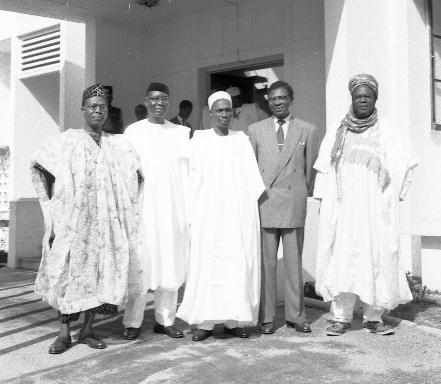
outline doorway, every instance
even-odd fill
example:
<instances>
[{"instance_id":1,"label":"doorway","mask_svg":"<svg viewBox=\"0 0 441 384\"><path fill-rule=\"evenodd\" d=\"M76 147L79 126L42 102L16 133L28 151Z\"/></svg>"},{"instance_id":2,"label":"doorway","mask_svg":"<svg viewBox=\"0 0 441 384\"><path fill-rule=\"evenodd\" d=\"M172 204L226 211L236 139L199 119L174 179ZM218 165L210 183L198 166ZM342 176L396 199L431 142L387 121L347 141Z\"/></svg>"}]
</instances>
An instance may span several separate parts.
<instances>
[{"instance_id":1,"label":"doorway","mask_svg":"<svg viewBox=\"0 0 441 384\"><path fill-rule=\"evenodd\" d=\"M236 87L240 90L241 100L245 103L254 104L268 115L270 115L267 100L267 90L270 84L284 77L284 62L283 55L276 55L274 56L231 63L204 68L199 69L198 93L199 105L201 111L199 125L199 129L204 129L206 124L207 104L207 99L214 91L225 91L231 87Z\"/></svg>"}]
</instances>

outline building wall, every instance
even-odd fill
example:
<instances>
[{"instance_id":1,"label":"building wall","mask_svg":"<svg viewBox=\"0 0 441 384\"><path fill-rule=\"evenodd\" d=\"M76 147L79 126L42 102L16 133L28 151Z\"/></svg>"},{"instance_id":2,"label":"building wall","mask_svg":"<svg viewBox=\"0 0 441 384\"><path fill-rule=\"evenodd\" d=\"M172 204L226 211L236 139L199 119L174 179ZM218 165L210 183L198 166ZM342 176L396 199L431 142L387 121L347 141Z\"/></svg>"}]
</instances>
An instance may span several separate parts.
<instances>
[{"instance_id":1,"label":"building wall","mask_svg":"<svg viewBox=\"0 0 441 384\"><path fill-rule=\"evenodd\" d=\"M151 48L153 52L151 66L152 79L166 82L170 85L172 96L171 109L176 112L179 101L185 98L190 99L197 107L191 121L196 123L200 106L206 104L207 90L198 88L199 72L204 68L222 67L229 64L238 65L261 58L282 56L284 60L283 80L290 82L294 87L295 95L295 109L297 116L313 123L323 130L325 113L324 104L324 88L325 82L323 20L323 9L321 1L277 0L271 2L259 0L247 2L237 7L226 7L220 10L179 20L178 22L165 24L151 31Z\"/></svg>"},{"instance_id":2,"label":"building wall","mask_svg":"<svg viewBox=\"0 0 441 384\"><path fill-rule=\"evenodd\" d=\"M152 55L149 40L149 34L147 30L131 28L113 23L106 20L97 19L95 23L96 37L96 81L104 85L112 85L114 97L113 105L122 109L124 125L127 125L135 121L134 109L136 105L143 103L145 91L151 78L150 67L150 60Z\"/></svg>"},{"instance_id":3,"label":"building wall","mask_svg":"<svg viewBox=\"0 0 441 384\"><path fill-rule=\"evenodd\" d=\"M199 107L207 102L206 83L201 87L201 69L251 63L262 58L284 57L284 80L293 84L296 95L295 108L297 116L315 124L323 131L325 118L324 97L325 78L323 22L323 7L321 1L275 0L270 3L263 0L244 2L237 10L235 6L227 6L219 10L185 18L144 30L132 29L102 20L96 20L97 78L99 82L114 85L114 105L122 108L125 122L132 122L134 118L133 110L136 104L142 102L147 85L152 81L162 81L170 87L171 100L168 118L177 114L179 102L183 99L190 99L196 105L190 121L195 127L199 118Z\"/></svg>"}]
</instances>

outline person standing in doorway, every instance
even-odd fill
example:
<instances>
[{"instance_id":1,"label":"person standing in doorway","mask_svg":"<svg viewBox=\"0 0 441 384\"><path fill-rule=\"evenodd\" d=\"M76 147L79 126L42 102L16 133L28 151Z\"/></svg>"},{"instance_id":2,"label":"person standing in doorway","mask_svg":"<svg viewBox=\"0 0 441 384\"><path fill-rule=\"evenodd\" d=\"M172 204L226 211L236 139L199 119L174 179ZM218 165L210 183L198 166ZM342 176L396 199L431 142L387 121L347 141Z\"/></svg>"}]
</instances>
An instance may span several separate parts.
<instances>
[{"instance_id":1,"label":"person standing in doorway","mask_svg":"<svg viewBox=\"0 0 441 384\"><path fill-rule=\"evenodd\" d=\"M186 200L186 183L188 175L188 162L184 160L189 140L190 128L170 123L165 118L169 104L169 89L164 83L151 83L146 92L145 102L148 115L147 119L136 122L127 127L125 135L133 145L139 155L145 180L142 216L144 229L143 245L145 258L150 277L150 286L154 292L156 324L153 331L174 338L184 337L183 332L174 327L179 287L183 284L185 275L185 263L189 250L189 232L187 223ZM129 298L123 321L125 338L131 340L138 337L143 319L148 295L143 294Z\"/></svg>"},{"instance_id":2,"label":"person standing in doorway","mask_svg":"<svg viewBox=\"0 0 441 384\"><path fill-rule=\"evenodd\" d=\"M135 107L134 111L136 118L137 121L139 121L147 118L147 109L145 105L143 104L139 104Z\"/></svg>"},{"instance_id":3,"label":"person standing in doorway","mask_svg":"<svg viewBox=\"0 0 441 384\"><path fill-rule=\"evenodd\" d=\"M249 137L252 144L266 189L259 201L260 218L261 222L262 255L261 334L273 334L276 330L274 322L276 303L276 276L277 254L280 238L283 244L283 257L285 268L285 282L284 291L286 324L300 332L311 332L310 326L305 320L302 271L302 254L307 197L312 192L314 178L313 165L316 157L317 145L317 134L314 126L295 117L292 112L292 105L294 98L293 89L287 82L277 81L270 86L268 92L269 107L273 115L269 118L251 125L248 129Z\"/></svg>"},{"instance_id":4,"label":"person standing in doorway","mask_svg":"<svg viewBox=\"0 0 441 384\"><path fill-rule=\"evenodd\" d=\"M105 96L108 104L108 116L103 129L106 132L116 134L123 134L123 122L122 113L121 109L116 107L112 105L113 97L113 86L104 86L106 94Z\"/></svg>"}]
</instances>

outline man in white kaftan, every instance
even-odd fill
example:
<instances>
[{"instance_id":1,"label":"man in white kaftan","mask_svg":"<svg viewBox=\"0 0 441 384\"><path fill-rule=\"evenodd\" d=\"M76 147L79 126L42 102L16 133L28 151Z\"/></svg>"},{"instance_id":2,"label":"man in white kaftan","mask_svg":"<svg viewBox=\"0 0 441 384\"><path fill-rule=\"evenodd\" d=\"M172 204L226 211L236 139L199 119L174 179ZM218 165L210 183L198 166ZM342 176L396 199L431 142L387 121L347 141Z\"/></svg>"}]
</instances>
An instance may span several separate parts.
<instances>
[{"instance_id":1,"label":"man in white kaftan","mask_svg":"<svg viewBox=\"0 0 441 384\"><path fill-rule=\"evenodd\" d=\"M169 103L168 87L159 83L151 83L147 91L145 101L149 117L131 125L125 130L125 135L133 145L140 157L144 178L143 223L145 232L143 242L145 260L150 274L150 288L155 291L155 332L165 334L171 337L184 337L183 332L174 328L178 290L185 278L185 259L189 250L189 234L186 216L185 197L185 183L188 173L187 163L183 156L189 141L189 128L171 123L164 119ZM146 293L129 299L123 321L125 329L124 337L131 340L138 336L143 319L147 300Z\"/></svg>"},{"instance_id":2,"label":"man in white kaftan","mask_svg":"<svg viewBox=\"0 0 441 384\"><path fill-rule=\"evenodd\" d=\"M250 142L244 132L230 131L228 127L232 114L231 99L226 92L218 92L209 97L209 104L215 125L212 129L196 132L192 140L189 154L191 218L191 248L185 294L177 315L190 324L197 324L197 329L193 335L193 341L201 341L208 337L216 323L225 323L226 332L244 338L249 336L248 331L243 327L257 324L260 293L260 229L257 200L265 189Z\"/></svg>"},{"instance_id":3,"label":"man in white kaftan","mask_svg":"<svg viewBox=\"0 0 441 384\"><path fill-rule=\"evenodd\" d=\"M404 132L386 121L377 117L375 106L378 93L378 84L373 76L362 74L354 77L349 84L352 97L352 107L337 129L328 131L323 141L315 167L318 171L314 196L321 199L319 234L317 260L317 275L316 288L326 301L332 301L332 307L334 324L326 330L329 336L341 336L350 326L353 314L353 308L357 298L361 299L364 309L363 327L370 332L388 335L394 331L382 322L383 310L389 310L412 299L405 274L400 265L399 230L399 201L403 200L410 184L412 172L417 163L409 141Z\"/></svg>"},{"instance_id":4,"label":"man in white kaftan","mask_svg":"<svg viewBox=\"0 0 441 384\"><path fill-rule=\"evenodd\" d=\"M255 103L244 103L241 98L241 90L237 87L229 87L226 91L232 97L233 113L229 128L234 131L241 131L248 135L248 127L252 124L267 118L269 116ZM205 106L202 110L201 125L201 129L209 129L214 126L213 117L211 116L208 108Z\"/></svg>"}]
</instances>

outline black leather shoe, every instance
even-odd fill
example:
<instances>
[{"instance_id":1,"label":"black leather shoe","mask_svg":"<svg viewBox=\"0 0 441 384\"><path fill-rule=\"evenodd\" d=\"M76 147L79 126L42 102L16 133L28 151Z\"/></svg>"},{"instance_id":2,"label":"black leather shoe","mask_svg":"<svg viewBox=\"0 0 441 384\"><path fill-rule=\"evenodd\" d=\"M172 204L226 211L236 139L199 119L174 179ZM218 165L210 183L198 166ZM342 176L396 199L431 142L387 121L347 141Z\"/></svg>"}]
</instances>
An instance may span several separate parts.
<instances>
[{"instance_id":1,"label":"black leather shoe","mask_svg":"<svg viewBox=\"0 0 441 384\"><path fill-rule=\"evenodd\" d=\"M298 332L307 333L311 333L311 329L309 324L305 322L300 323L296 323L288 321L286 321L287 326L289 327L296 328L294 329Z\"/></svg>"},{"instance_id":2,"label":"black leather shoe","mask_svg":"<svg viewBox=\"0 0 441 384\"><path fill-rule=\"evenodd\" d=\"M137 339L140 333L141 328L137 328L129 327L124 329L123 338L127 340L133 340Z\"/></svg>"},{"instance_id":3,"label":"black leather shoe","mask_svg":"<svg viewBox=\"0 0 441 384\"><path fill-rule=\"evenodd\" d=\"M164 326L156 322L153 330L155 333L164 334L172 338L181 338L185 336L183 332L177 329L172 325L173 326Z\"/></svg>"},{"instance_id":4,"label":"black leather shoe","mask_svg":"<svg viewBox=\"0 0 441 384\"><path fill-rule=\"evenodd\" d=\"M70 335L68 338L63 338L59 336L56 339L50 346L48 350L49 354L60 354L66 351L71 347L72 343Z\"/></svg>"},{"instance_id":5,"label":"black leather shoe","mask_svg":"<svg viewBox=\"0 0 441 384\"><path fill-rule=\"evenodd\" d=\"M263 323L261 327L261 333L264 334L274 334L276 330L275 326L273 322L269 322L267 323Z\"/></svg>"},{"instance_id":6,"label":"black leather shoe","mask_svg":"<svg viewBox=\"0 0 441 384\"><path fill-rule=\"evenodd\" d=\"M205 340L206 339L214 333L211 330L195 329L193 332L192 340L196 342Z\"/></svg>"},{"instance_id":7,"label":"black leather shoe","mask_svg":"<svg viewBox=\"0 0 441 384\"><path fill-rule=\"evenodd\" d=\"M241 338L249 338L250 335L248 330L247 329L238 327L230 329L225 327L224 329L224 333L229 334L236 337Z\"/></svg>"},{"instance_id":8,"label":"black leather shoe","mask_svg":"<svg viewBox=\"0 0 441 384\"><path fill-rule=\"evenodd\" d=\"M88 334L89 335L79 337L78 342L82 344L87 344L90 348L97 349L103 349L107 348L107 346L105 342L92 333Z\"/></svg>"}]
</instances>

